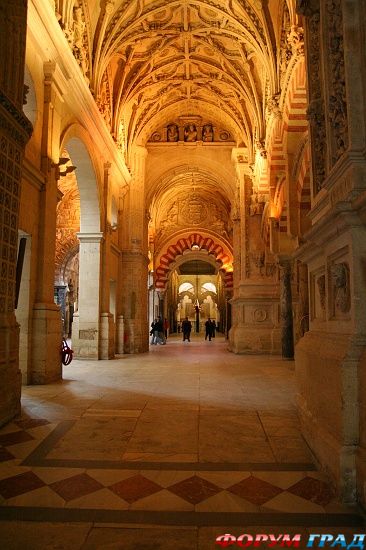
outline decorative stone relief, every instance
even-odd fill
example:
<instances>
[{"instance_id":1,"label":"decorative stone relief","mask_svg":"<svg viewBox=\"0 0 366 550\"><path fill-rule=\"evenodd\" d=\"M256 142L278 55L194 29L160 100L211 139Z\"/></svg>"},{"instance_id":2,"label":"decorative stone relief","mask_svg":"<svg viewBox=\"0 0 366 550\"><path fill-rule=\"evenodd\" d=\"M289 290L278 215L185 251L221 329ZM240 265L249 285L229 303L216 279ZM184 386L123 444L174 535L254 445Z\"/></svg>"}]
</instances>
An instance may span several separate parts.
<instances>
[{"instance_id":1,"label":"decorative stone relief","mask_svg":"<svg viewBox=\"0 0 366 550\"><path fill-rule=\"evenodd\" d=\"M296 26L291 26L291 29L287 36L287 41L290 46L292 51L292 55L296 56L300 56L304 55L304 28Z\"/></svg>"},{"instance_id":2,"label":"decorative stone relief","mask_svg":"<svg viewBox=\"0 0 366 550\"><path fill-rule=\"evenodd\" d=\"M209 121L202 123L201 117L194 117L194 120L184 123L184 118L189 119L189 117L182 117L182 119L179 123L175 122L171 122L164 128L159 128L151 135L149 141L151 142L164 142L175 143L180 141L189 142L194 142L201 141L205 143L220 142L228 142L233 140L230 134L226 129L220 128L215 128L213 124Z\"/></svg>"},{"instance_id":3,"label":"decorative stone relief","mask_svg":"<svg viewBox=\"0 0 366 550\"><path fill-rule=\"evenodd\" d=\"M74 7L74 14L73 37L73 53L87 81L89 82L89 65L88 40L85 18L83 10L82 5L78 5L80 6Z\"/></svg>"},{"instance_id":4,"label":"decorative stone relief","mask_svg":"<svg viewBox=\"0 0 366 550\"><path fill-rule=\"evenodd\" d=\"M282 116L281 109L280 111L279 104L279 98L280 94L275 94L267 100L266 110L266 114L267 118L271 116L271 115L275 118L281 118Z\"/></svg>"},{"instance_id":5,"label":"decorative stone relief","mask_svg":"<svg viewBox=\"0 0 366 550\"><path fill-rule=\"evenodd\" d=\"M266 310L262 309L257 309L253 310L253 321L256 323L261 323L267 320L268 314L268 313Z\"/></svg>"},{"instance_id":6,"label":"decorative stone relief","mask_svg":"<svg viewBox=\"0 0 366 550\"><path fill-rule=\"evenodd\" d=\"M229 222L228 215L220 204L215 204L212 200L208 200L208 198L197 193L193 193L190 197L180 197L168 205L165 215L158 225L157 234L158 241L163 235L166 236L187 225L206 227L216 232L222 236L228 239Z\"/></svg>"},{"instance_id":7,"label":"decorative stone relief","mask_svg":"<svg viewBox=\"0 0 366 550\"><path fill-rule=\"evenodd\" d=\"M258 251L256 252L251 252L250 255L250 259L252 263L256 269L256 272L262 276L266 273L264 272L265 266L265 252L263 251Z\"/></svg>"},{"instance_id":8,"label":"decorative stone relief","mask_svg":"<svg viewBox=\"0 0 366 550\"><path fill-rule=\"evenodd\" d=\"M83 4L82 0L77 0L74 5L72 12L68 10L61 10L57 3L55 7L56 16L75 57L88 83L89 83L89 75L90 65L88 41L88 35Z\"/></svg>"},{"instance_id":9,"label":"decorative stone relief","mask_svg":"<svg viewBox=\"0 0 366 550\"><path fill-rule=\"evenodd\" d=\"M320 303L321 310L325 312L326 302L326 279L324 274L317 278L316 283L318 291L319 301L319 305Z\"/></svg>"},{"instance_id":10,"label":"decorative stone relief","mask_svg":"<svg viewBox=\"0 0 366 550\"><path fill-rule=\"evenodd\" d=\"M332 264L330 272L331 272L333 302L334 308L334 313L340 312L340 313L344 314L349 312L351 307L350 294L350 283L349 268L348 263L344 262Z\"/></svg>"},{"instance_id":11,"label":"decorative stone relief","mask_svg":"<svg viewBox=\"0 0 366 550\"><path fill-rule=\"evenodd\" d=\"M266 199L264 195L257 193L255 193L251 195L251 200L249 208L249 212L251 216L258 215L262 215L264 210L265 202L266 204Z\"/></svg>"},{"instance_id":12,"label":"decorative stone relief","mask_svg":"<svg viewBox=\"0 0 366 550\"><path fill-rule=\"evenodd\" d=\"M325 169L326 151L326 140L325 121L324 108L322 99L318 98L319 99L311 101L307 110L307 116L310 124L312 139L313 163L313 180L316 193L319 192L323 185L326 173Z\"/></svg>"},{"instance_id":13,"label":"decorative stone relief","mask_svg":"<svg viewBox=\"0 0 366 550\"><path fill-rule=\"evenodd\" d=\"M267 152L265 148L265 141L264 139L260 139L255 142L256 148L262 158L267 158Z\"/></svg>"},{"instance_id":14,"label":"decorative stone relief","mask_svg":"<svg viewBox=\"0 0 366 550\"><path fill-rule=\"evenodd\" d=\"M200 224L207 218L208 212L208 208L204 200L197 195L193 195L191 197L181 203L180 212L184 223L196 225Z\"/></svg>"},{"instance_id":15,"label":"decorative stone relief","mask_svg":"<svg viewBox=\"0 0 366 550\"><path fill-rule=\"evenodd\" d=\"M104 119L109 130L111 129L112 119L112 101L110 85L109 79L107 70L105 72L101 84L100 88L100 92L96 102L99 109Z\"/></svg>"},{"instance_id":16,"label":"decorative stone relief","mask_svg":"<svg viewBox=\"0 0 366 550\"><path fill-rule=\"evenodd\" d=\"M303 2L301 8L307 16L308 46L308 66L309 106L307 111L310 127L312 154L314 194L318 193L323 186L326 173L326 168L327 146L325 124L325 111L321 78L322 70L322 66L320 54L321 50L320 39L320 18L319 5L309 1L310 2Z\"/></svg>"},{"instance_id":17,"label":"decorative stone relief","mask_svg":"<svg viewBox=\"0 0 366 550\"><path fill-rule=\"evenodd\" d=\"M328 39L328 56L329 78L330 78L329 87L330 91L328 109L330 124L332 132L332 152L331 165L335 164L337 160L341 157L348 147L348 131L347 106L344 59L342 6L340 0L327 0L326 7Z\"/></svg>"},{"instance_id":18,"label":"decorative stone relief","mask_svg":"<svg viewBox=\"0 0 366 550\"><path fill-rule=\"evenodd\" d=\"M280 81L282 86L284 80L287 69L292 56L292 49L291 45L288 41L288 37L291 31L290 20L290 14L288 9L287 2L283 2L283 10L281 30L281 36L279 54L279 61Z\"/></svg>"},{"instance_id":19,"label":"decorative stone relief","mask_svg":"<svg viewBox=\"0 0 366 550\"><path fill-rule=\"evenodd\" d=\"M179 132L178 125L176 124L169 124L167 128L167 141L170 142L175 142L179 141ZM155 133L153 136L154 137Z\"/></svg>"}]
</instances>

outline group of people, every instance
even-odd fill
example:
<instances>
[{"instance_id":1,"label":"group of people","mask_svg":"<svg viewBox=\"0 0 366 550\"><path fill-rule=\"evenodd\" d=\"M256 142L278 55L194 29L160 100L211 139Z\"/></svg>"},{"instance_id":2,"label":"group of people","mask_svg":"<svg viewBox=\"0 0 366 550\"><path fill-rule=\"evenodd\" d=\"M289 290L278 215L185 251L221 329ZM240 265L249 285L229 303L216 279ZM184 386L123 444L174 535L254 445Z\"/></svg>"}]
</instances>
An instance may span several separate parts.
<instances>
[{"instance_id":1,"label":"group of people","mask_svg":"<svg viewBox=\"0 0 366 550\"><path fill-rule=\"evenodd\" d=\"M151 337L151 345L165 345L168 335L169 324L166 318L163 320L159 315L151 324L151 329L150 333ZM183 334L183 341L187 341L190 342L190 338L192 329L192 324L190 320L186 317L182 322L180 327L178 325L178 332L180 332L180 328ZM205 340L215 338L216 326L215 320L208 318L205 324Z\"/></svg>"},{"instance_id":2,"label":"group of people","mask_svg":"<svg viewBox=\"0 0 366 550\"><path fill-rule=\"evenodd\" d=\"M215 336L216 328L216 324L215 320L208 318L205 324L205 340L209 339L210 342ZM190 336L192 328L192 324L187 317L182 321L181 328L183 335L183 341L188 340L190 343Z\"/></svg>"},{"instance_id":3,"label":"group of people","mask_svg":"<svg viewBox=\"0 0 366 550\"><path fill-rule=\"evenodd\" d=\"M166 318L164 320L159 316L151 323L151 327L150 334L152 336L151 341L151 345L155 345L159 344L165 346L168 335L169 324Z\"/></svg>"}]
</instances>

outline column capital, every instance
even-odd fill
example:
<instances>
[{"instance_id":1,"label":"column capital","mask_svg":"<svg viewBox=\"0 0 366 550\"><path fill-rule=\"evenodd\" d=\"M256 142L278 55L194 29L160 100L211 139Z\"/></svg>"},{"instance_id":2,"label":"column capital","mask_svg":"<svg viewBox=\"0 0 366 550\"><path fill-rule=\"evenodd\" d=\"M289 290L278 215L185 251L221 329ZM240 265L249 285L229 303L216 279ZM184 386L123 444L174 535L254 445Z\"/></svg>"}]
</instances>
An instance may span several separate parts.
<instances>
[{"instance_id":1,"label":"column capital","mask_svg":"<svg viewBox=\"0 0 366 550\"><path fill-rule=\"evenodd\" d=\"M68 83L66 78L59 66L55 61L48 61L43 63L43 67L45 79L45 85L53 85L53 89L57 94L59 99L63 102L63 97L67 92Z\"/></svg>"},{"instance_id":2,"label":"column capital","mask_svg":"<svg viewBox=\"0 0 366 550\"><path fill-rule=\"evenodd\" d=\"M79 239L80 243L100 243L104 240L104 236L102 232L88 233L84 233L80 232L76 234L78 239Z\"/></svg>"}]
</instances>

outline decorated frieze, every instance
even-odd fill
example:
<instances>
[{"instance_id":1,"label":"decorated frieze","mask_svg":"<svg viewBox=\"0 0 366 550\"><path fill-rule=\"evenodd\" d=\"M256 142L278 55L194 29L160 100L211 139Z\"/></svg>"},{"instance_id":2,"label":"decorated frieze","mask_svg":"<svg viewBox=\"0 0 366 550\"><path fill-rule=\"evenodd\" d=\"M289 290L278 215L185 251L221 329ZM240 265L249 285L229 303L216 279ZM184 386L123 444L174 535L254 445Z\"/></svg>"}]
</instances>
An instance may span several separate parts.
<instances>
[{"instance_id":1,"label":"decorated frieze","mask_svg":"<svg viewBox=\"0 0 366 550\"><path fill-rule=\"evenodd\" d=\"M233 139L230 133L225 129L218 127L211 122L202 120L201 117L192 117L192 120L187 119L187 121L181 120L176 122L172 121L166 126L154 132L151 136L149 140L150 143L171 143L184 142L188 143L201 142L205 143L222 142L232 142Z\"/></svg>"}]
</instances>

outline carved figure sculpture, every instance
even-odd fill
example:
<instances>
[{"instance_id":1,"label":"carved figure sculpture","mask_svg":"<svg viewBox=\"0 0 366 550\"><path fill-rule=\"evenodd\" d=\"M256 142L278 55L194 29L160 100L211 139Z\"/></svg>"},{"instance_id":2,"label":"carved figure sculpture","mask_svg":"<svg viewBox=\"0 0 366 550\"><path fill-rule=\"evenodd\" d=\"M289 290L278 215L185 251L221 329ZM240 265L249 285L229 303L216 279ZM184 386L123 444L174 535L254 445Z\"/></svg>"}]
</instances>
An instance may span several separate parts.
<instances>
[{"instance_id":1,"label":"carved figure sculpture","mask_svg":"<svg viewBox=\"0 0 366 550\"><path fill-rule=\"evenodd\" d=\"M335 309L339 310L343 313L347 313L350 309L350 294L349 275L349 271L348 264L344 262L335 264L331 267L331 274L333 282L334 298L334 303Z\"/></svg>"},{"instance_id":2,"label":"carved figure sculpture","mask_svg":"<svg viewBox=\"0 0 366 550\"><path fill-rule=\"evenodd\" d=\"M179 138L178 128L176 124L169 124L167 128L167 141L170 142L176 142L180 139Z\"/></svg>"},{"instance_id":3,"label":"carved figure sculpture","mask_svg":"<svg viewBox=\"0 0 366 550\"><path fill-rule=\"evenodd\" d=\"M184 141L187 142L195 142L197 139L197 129L195 125L194 124L190 124L186 126L184 132Z\"/></svg>"},{"instance_id":4,"label":"carved figure sculpture","mask_svg":"<svg viewBox=\"0 0 366 550\"><path fill-rule=\"evenodd\" d=\"M214 139L213 132L213 128L211 124L207 124L203 126L202 133L202 140L205 142L213 142L213 137Z\"/></svg>"}]
</instances>

